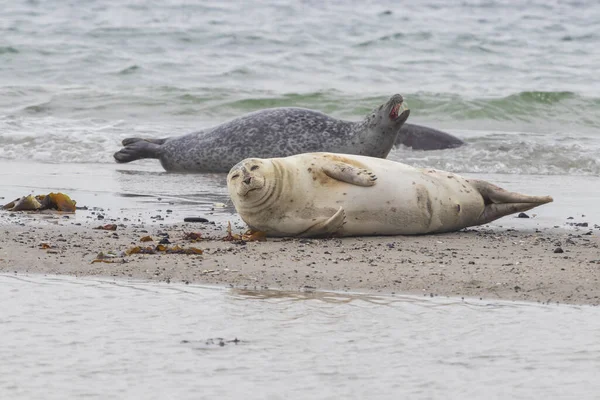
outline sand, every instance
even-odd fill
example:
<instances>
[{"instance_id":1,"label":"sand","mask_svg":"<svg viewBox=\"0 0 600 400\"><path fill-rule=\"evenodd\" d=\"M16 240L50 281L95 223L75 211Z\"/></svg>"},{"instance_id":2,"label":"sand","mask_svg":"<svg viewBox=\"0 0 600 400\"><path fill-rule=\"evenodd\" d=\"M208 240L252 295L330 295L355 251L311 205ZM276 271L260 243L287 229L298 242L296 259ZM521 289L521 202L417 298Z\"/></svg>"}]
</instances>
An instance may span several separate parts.
<instances>
[{"instance_id":1,"label":"sand","mask_svg":"<svg viewBox=\"0 0 600 400\"><path fill-rule=\"evenodd\" d=\"M4 212L0 223L0 272L19 274L62 274L218 285L236 288L298 290L328 290L391 294L417 294L423 296L446 296L472 298L534 301L543 303L600 304L600 231L598 226L564 228L560 227L513 229L490 226L477 227L453 233L419 236L369 237L335 239L289 239L269 238L265 241L223 240L227 233L225 223L120 224L115 231L92 229L111 221L92 221L82 224L73 222L67 215L30 216ZM201 248L204 254L118 254L136 246L156 246L160 240L165 238L174 246ZM106 259L112 263L94 262L100 252L107 253L111 251L121 256ZM204 238L196 242L184 239L185 232L200 232ZM233 233L242 233L243 226L234 226ZM153 242L140 242L143 236L151 236Z\"/></svg>"}]
</instances>

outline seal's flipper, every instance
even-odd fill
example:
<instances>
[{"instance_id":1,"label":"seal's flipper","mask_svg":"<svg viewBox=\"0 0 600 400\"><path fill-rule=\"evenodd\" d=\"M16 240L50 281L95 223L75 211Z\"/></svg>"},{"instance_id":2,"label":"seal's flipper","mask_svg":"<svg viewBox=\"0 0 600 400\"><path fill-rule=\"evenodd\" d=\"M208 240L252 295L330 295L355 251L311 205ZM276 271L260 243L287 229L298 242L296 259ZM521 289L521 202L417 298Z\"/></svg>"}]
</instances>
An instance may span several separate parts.
<instances>
[{"instance_id":1,"label":"seal's flipper","mask_svg":"<svg viewBox=\"0 0 600 400\"><path fill-rule=\"evenodd\" d=\"M513 213L526 211L536 207L553 201L552 197L548 196L531 196L508 191L486 181L469 179L468 181L474 188L478 190L484 200L485 206L484 210L475 225L484 224Z\"/></svg>"},{"instance_id":2,"label":"seal's flipper","mask_svg":"<svg viewBox=\"0 0 600 400\"><path fill-rule=\"evenodd\" d=\"M369 170L356 167L343 162L331 162L326 164L322 168L323 172L329 177L340 181L359 186L371 186L375 185L377 178L375 174Z\"/></svg>"},{"instance_id":3,"label":"seal's flipper","mask_svg":"<svg viewBox=\"0 0 600 400\"><path fill-rule=\"evenodd\" d=\"M297 236L302 237L319 237L333 235L345 224L346 220L346 215L344 210L341 206L338 211L334 215L328 219L318 222Z\"/></svg>"},{"instance_id":4,"label":"seal's flipper","mask_svg":"<svg viewBox=\"0 0 600 400\"><path fill-rule=\"evenodd\" d=\"M459 147L465 144L465 142L458 138L452 135L442 131L414 124L404 123L400 129L395 143L395 147L403 146L410 147L414 150L431 150L450 149Z\"/></svg>"},{"instance_id":5,"label":"seal's flipper","mask_svg":"<svg viewBox=\"0 0 600 400\"><path fill-rule=\"evenodd\" d=\"M136 142L142 141L146 141L154 144L161 145L165 143L167 139L154 139L134 138L127 138L122 141L122 146L127 146Z\"/></svg>"},{"instance_id":6,"label":"seal's flipper","mask_svg":"<svg viewBox=\"0 0 600 400\"><path fill-rule=\"evenodd\" d=\"M113 155L116 161L120 163L125 163L140 159L149 158L154 158L156 159L160 157L160 144L155 143L147 140L142 139L142 140L131 141L122 149ZM129 139L126 139L122 142L124 143Z\"/></svg>"}]
</instances>

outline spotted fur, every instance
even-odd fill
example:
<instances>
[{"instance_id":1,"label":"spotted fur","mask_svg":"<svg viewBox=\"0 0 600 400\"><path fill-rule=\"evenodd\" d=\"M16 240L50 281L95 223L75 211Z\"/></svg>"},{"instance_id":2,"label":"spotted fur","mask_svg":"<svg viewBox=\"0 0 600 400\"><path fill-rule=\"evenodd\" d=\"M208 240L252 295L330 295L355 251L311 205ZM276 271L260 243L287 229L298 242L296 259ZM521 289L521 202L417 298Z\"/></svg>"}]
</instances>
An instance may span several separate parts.
<instances>
[{"instance_id":1,"label":"spotted fur","mask_svg":"<svg viewBox=\"0 0 600 400\"><path fill-rule=\"evenodd\" d=\"M124 148L113 155L118 162L128 162L143 158L158 158L166 171L181 172L227 172L237 163L248 157L266 158L281 157L310 152L329 152L360 155L385 158L393 147L400 128L408 117L409 109L400 109L400 115L394 119L390 119L390 113L395 106L403 104L403 97L395 94L384 104L374 110L361 121L353 122L337 119L317 111L300 108L272 108L251 113L212 128L182 136L164 139L150 139L128 138L123 141Z\"/></svg>"}]
</instances>

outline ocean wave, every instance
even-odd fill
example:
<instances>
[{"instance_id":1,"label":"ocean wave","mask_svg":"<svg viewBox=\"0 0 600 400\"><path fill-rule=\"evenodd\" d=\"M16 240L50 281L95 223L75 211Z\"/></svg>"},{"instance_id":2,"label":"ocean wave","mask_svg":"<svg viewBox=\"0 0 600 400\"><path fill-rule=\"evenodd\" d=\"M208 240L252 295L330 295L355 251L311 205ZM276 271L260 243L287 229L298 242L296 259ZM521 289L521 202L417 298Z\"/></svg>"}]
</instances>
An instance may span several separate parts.
<instances>
[{"instance_id":1,"label":"ocean wave","mask_svg":"<svg viewBox=\"0 0 600 400\"><path fill-rule=\"evenodd\" d=\"M87 118L126 119L140 115L143 119L170 120L178 116L197 117L200 122L216 124L252 111L273 107L302 107L318 110L344 119L358 120L396 93L402 94L411 110L410 122L419 123L437 123L439 128L450 127L458 129L483 128L493 130L534 130L564 127L600 128L600 98L588 97L567 91L525 91L502 97L475 98L449 93L433 93L425 92L407 93L398 88L391 88L389 93L376 95L345 92L331 89L318 91L278 93L266 90L240 89L233 90L221 87L185 87L161 85L142 87L127 91L107 90L97 87L4 87L7 96L5 101L0 100L0 116L46 115L61 118ZM138 72L136 65L121 70L123 74Z\"/></svg>"},{"instance_id":2,"label":"ocean wave","mask_svg":"<svg viewBox=\"0 0 600 400\"><path fill-rule=\"evenodd\" d=\"M488 127L495 128L493 122L506 122L535 124L541 126L549 126L567 123L572 126L600 127L600 99L581 96L572 92L526 91L499 98L471 98L445 93L403 93L398 90L404 97L411 111L412 118L427 119L434 121L452 122L458 128L463 121L481 121L492 122ZM253 96L229 100L225 99L213 106L207 103L205 110L210 111L212 107L218 107L229 115L271 107L302 107L316 109L350 119L359 119L374 108L388 100L388 96L360 96L331 90L307 93L289 93L281 95L274 95L266 93L262 96Z\"/></svg>"},{"instance_id":3,"label":"ocean wave","mask_svg":"<svg viewBox=\"0 0 600 400\"><path fill-rule=\"evenodd\" d=\"M20 51L16 48L11 46L0 46L0 55L7 54L18 54L19 52Z\"/></svg>"},{"instance_id":4,"label":"ocean wave","mask_svg":"<svg viewBox=\"0 0 600 400\"><path fill-rule=\"evenodd\" d=\"M495 121L552 125L563 123L592 127L600 127L600 99L581 96L572 92L525 91L498 98L467 98L449 94L442 94L420 93L406 96L410 106L420 118L429 118L446 121Z\"/></svg>"}]
</instances>

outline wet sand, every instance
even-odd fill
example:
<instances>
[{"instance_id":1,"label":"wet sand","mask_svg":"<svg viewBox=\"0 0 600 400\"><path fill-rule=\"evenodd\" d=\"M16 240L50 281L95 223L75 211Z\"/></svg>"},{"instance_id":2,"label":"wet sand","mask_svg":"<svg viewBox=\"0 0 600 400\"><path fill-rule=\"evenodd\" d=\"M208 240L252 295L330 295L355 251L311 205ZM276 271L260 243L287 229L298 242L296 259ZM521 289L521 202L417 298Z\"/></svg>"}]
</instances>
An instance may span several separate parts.
<instances>
[{"instance_id":1,"label":"wet sand","mask_svg":"<svg viewBox=\"0 0 600 400\"><path fill-rule=\"evenodd\" d=\"M511 229L494 226L477 227L453 233L421 236L372 237L333 239L289 239L269 238L265 241L222 240L227 235L226 224L218 223L134 224L119 222L116 231L97 230L93 227L113 222L104 221L76 224L64 216L54 215L37 218L24 218L20 215L5 213L0 223L0 271L4 273L66 274L78 276L95 276L170 282L213 284L238 288L300 290L328 290L394 294L415 294L427 296L444 296L599 305L600 301L600 231L598 226ZM154 247L165 238L171 243L167 246L195 247L202 250L204 254L133 254L107 259L110 263L94 262L99 252L123 252L136 246ZM204 238L194 243L183 238L186 232L200 232ZM239 224L233 228L233 233L241 233L244 227ZM154 241L140 242L143 236L150 236Z\"/></svg>"}]
</instances>

